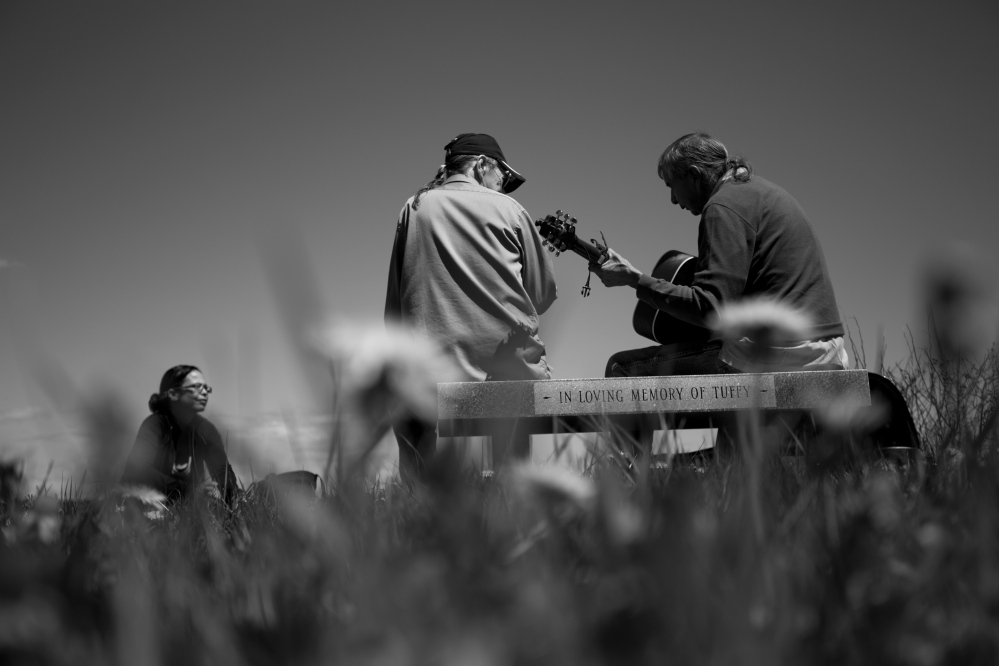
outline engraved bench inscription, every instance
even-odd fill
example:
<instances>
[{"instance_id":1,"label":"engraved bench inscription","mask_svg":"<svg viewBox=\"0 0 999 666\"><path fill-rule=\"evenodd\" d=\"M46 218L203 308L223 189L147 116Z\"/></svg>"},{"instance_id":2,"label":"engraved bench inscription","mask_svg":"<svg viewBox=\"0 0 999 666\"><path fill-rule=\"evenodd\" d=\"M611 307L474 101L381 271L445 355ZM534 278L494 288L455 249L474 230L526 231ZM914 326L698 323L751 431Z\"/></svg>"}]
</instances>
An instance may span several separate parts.
<instances>
[{"instance_id":1,"label":"engraved bench inscription","mask_svg":"<svg viewBox=\"0 0 999 666\"><path fill-rule=\"evenodd\" d=\"M438 416L440 421L507 418L568 417L645 413L688 414L731 412L754 408L764 410L807 410L821 407L834 398L860 406L870 405L870 390L866 371L861 370L680 376L661 377L548 380L438 384Z\"/></svg>"},{"instance_id":2,"label":"engraved bench inscription","mask_svg":"<svg viewBox=\"0 0 999 666\"><path fill-rule=\"evenodd\" d=\"M776 402L773 375L716 375L712 376L660 377L620 379L608 384L608 380L554 380L533 382L535 415L600 414L724 411L757 407L764 409L775 408Z\"/></svg>"}]
</instances>

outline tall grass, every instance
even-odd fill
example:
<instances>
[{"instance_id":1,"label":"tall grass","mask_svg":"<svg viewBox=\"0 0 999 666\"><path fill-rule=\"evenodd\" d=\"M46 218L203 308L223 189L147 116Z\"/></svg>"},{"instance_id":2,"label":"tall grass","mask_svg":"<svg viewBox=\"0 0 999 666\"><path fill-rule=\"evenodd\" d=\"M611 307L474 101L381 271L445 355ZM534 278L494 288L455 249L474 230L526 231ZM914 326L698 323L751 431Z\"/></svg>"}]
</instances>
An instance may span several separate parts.
<instances>
[{"instance_id":1,"label":"tall grass","mask_svg":"<svg viewBox=\"0 0 999 666\"><path fill-rule=\"evenodd\" d=\"M318 501L307 494L247 494L231 509L209 496L197 496L164 514L111 486L98 497L17 495L17 468L8 466L0 476L4 543L0 547L0 658L6 663L288 663L412 664L824 663L994 663L999 656L999 485L988 459L943 484L936 468L927 480L877 457L817 472L781 455L732 456L709 463L649 466L639 475L627 474L618 456L595 458L585 474L512 466L488 480L462 469L444 453L425 484L373 483L358 474ZM906 366L914 377L941 372L921 356ZM995 381L995 364L966 375L969 381ZM954 418L943 400L934 425Z\"/></svg>"},{"instance_id":2,"label":"tall grass","mask_svg":"<svg viewBox=\"0 0 999 666\"><path fill-rule=\"evenodd\" d=\"M334 365L342 408L331 451L330 493L320 498L293 490L268 493L248 489L231 508L203 493L165 511L155 496L117 487L106 478L93 497L64 486L57 497L44 486L25 495L16 463L0 464L0 662L7 664L534 664L999 664L999 482L992 442L999 376L994 350L974 365L936 350L911 353L909 360L888 372L907 396L927 450L943 462L924 469L869 455L823 458L786 456L754 415L742 423L733 450L710 461L656 463L630 442L618 441L611 455L594 456L583 473L510 464L488 479L463 468L455 451L441 451L423 483L373 482L363 474L365 452L398 412L434 414L425 399L432 377L421 358L407 356L392 337L391 354L353 359L354 366ZM864 420L847 419L800 443L802 450L847 449L863 439ZM121 428L113 418L94 418L102 441L112 441Z\"/></svg>"}]
</instances>

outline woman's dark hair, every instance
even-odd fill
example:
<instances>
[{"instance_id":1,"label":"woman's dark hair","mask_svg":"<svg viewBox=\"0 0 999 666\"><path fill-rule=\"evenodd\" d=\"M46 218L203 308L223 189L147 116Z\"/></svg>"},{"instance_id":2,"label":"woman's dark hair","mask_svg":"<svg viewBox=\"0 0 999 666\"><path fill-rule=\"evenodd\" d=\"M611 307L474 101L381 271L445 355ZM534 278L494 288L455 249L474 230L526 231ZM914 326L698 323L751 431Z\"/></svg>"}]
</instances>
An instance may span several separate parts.
<instances>
[{"instance_id":1,"label":"woman's dark hair","mask_svg":"<svg viewBox=\"0 0 999 666\"><path fill-rule=\"evenodd\" d=\"M462 173L466 172L470 164L479 158L479 155L451 155L446 158L446 162L438 168L437 174L429 183L418 191L414 197L412 207L415 211L418 207L421 197L428 191L436 188L443 184L446 179L457 173ZM486 163L491 166L499 166L492 158L484 157Z\"/></svg>"},{"instance_id":2,"label":"woman's dark hair","mask_svg":"<svg viewBox=\"0 0 999 666\"><path fill-rule=\"evenodd\" d=\"M708 188L713 188L724 175L731 170L733 179L740 182L749 182L752 172L752 165L745 159L738 156L730 157L724 144L705 133L692 133L683 136L676 140L665 149L659 160L658 171L659 177L665 181L682 179L691 175L706 184Z\"/></svg>"},{"instance_id":3,"label":"woman's dark hair","mask_svg":"<svg viewBox=\"0 0 999 666\"><path fill-rule=\"evenodd\" d=\"M180 387L189 374L196 371L201 372L198 367L191 365L176 365L165 372L161 380L159 389L159 393L154 394L149 398L148 405L151 412L156 413L167 413L168 407L170 402L169 398L166 394L171 389Z\"/></svg>"}]
</instances>

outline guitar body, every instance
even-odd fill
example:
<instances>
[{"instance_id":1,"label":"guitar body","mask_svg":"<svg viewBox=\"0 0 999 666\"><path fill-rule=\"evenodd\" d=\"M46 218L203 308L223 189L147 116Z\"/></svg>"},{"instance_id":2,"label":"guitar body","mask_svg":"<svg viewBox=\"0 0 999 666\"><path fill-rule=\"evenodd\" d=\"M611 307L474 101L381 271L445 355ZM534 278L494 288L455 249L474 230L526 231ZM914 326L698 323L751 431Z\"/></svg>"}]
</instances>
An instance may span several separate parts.
<instances>
[{"instance_id":1,"label":"guitar body","mask_svg":"<svg viewBox=\"0 0 999 666\"><path fill-rule=\"evenodd\" d=\"M707 329L684 322L642 301L638 301L633 316L633 329L640 335L661 344L707 341L710 334ZM651 274L652 278L663 279L681 286L691 286L695 270L696 257L677 250L669 250L660 258Z\"/></svg>"}]
</instances>

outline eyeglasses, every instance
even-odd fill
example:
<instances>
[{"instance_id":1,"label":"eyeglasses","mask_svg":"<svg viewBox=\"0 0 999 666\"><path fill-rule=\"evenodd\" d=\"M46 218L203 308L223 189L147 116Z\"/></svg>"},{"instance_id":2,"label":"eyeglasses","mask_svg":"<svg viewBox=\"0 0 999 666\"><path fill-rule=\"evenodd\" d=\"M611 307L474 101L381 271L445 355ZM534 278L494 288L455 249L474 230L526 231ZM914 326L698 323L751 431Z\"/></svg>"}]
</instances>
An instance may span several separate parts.
<instances>
[{"instance_id":1,"label":"eyeglasses","mask_svg":"<svg viewBox=\"0 0 999 666\"><path fill-rule=\"evenodd\" d=\"M501 163L497 162L498 167L503 176L503 178L501 186L506 193L510 184L514 177L512 172L504 167Z\"/></svg>"},{"instance_id":2,"label":"eyeglasses","mask_svg":"<svg viewBox=\"0 0 999 666\"><path fill-rule=\"evenodd\" d=\"M484 158L488 160L492 160L492 163L495 164L497 170L504 179L500 182L500 187L502 187L504 192L506 192L506 186L510 184L510 182L513 178L513 174L503 167L499 160L494 157L488 157L484 155L479 155L479 159Z\"/></svg>"},{"instance_id":3,"label":"eyeglasses","mask_svg":"<svg viewBox=\"0 0 999 666\"><path fill-rule=\"evenodd\" d=\"M500 162L494 158L488 158L494 161L496 168L500 173L502 177L501 186L505 193L513 177L513 173L509 170Z\"/></svg>"},{"instance_id":4,"label":"eyeglasses","mask_svg":"<svg viewBox=\"0 0 999 666\"><path fill-rule=\"evenodd\" d=\"M185 391L190 392L195 395L199 395L203 392L207 394L211 394L213 390L211 386L203 383L197 383L195 384L178 387Z\"/></svg>"}]
</instances>

